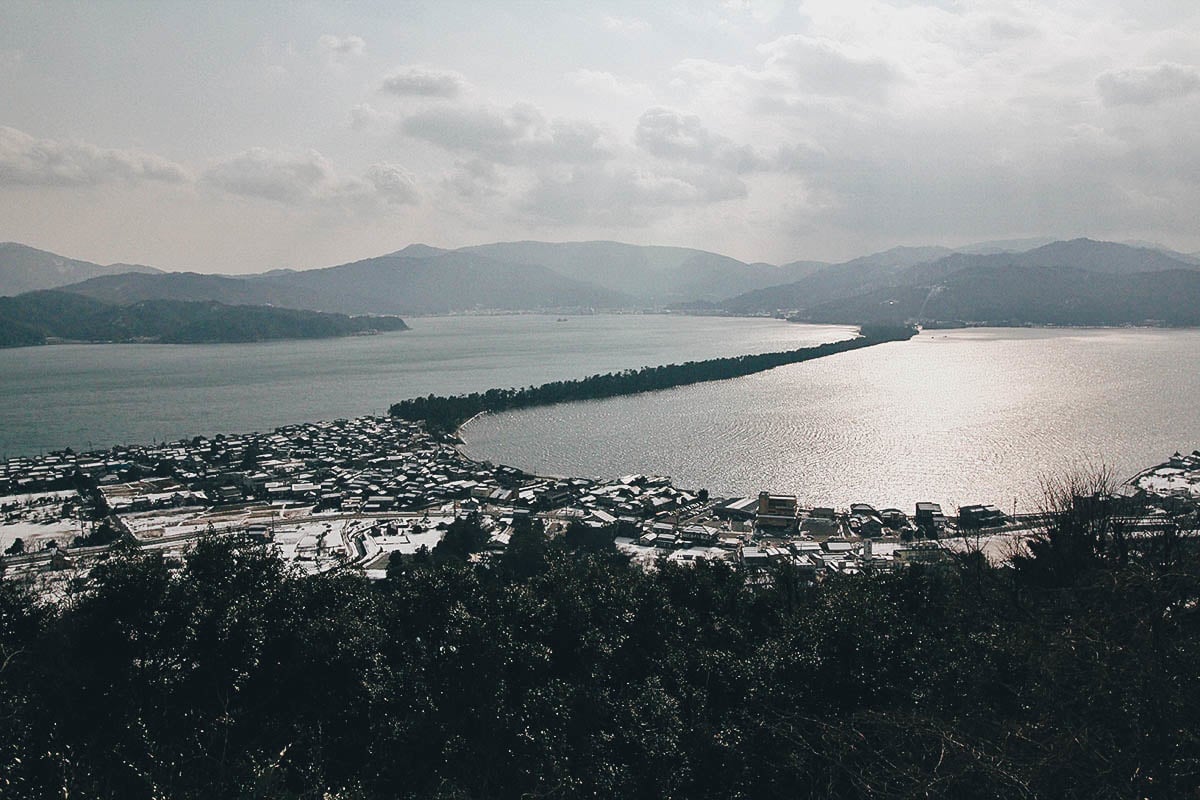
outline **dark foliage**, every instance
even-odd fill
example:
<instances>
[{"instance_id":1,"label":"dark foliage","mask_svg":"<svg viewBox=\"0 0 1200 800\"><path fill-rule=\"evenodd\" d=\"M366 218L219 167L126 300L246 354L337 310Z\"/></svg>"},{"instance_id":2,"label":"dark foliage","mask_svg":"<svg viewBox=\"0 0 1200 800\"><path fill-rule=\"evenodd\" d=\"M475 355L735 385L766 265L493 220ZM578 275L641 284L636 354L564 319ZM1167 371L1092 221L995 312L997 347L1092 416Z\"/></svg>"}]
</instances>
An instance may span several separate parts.
<instances>
[{"instance_id":1,"label":"dark foliage","mask_svg":"<svg viewBox=\"0 0 1200 800\"><path fill-rule=\"evenodd\" d=\"M1140 539L1123 552L1093 545L1105 511L1087 507L1073 517L1056 517L1043 539L1097 554L1069 572L1038 548L1015 569L993 569L975 557L948 568L837 578L814 587L786 568L758 580L718 563L643 571L611 555L546 541L535 524L523 529L511 556L478 565L456 558L412 558L375 585L347 572L300 578L263 545L227 540L204 540L180 565L128 547L93 571L91 587L58 608L41 604L15 580L0 581L0 794L6 798L518 798L522 797L769 798L1103 798L1192 796L1200 778L1200 562L1193 548Z\"/></svg>"},{"instance_id":2,"label":"dark foliage","mask_svg":"<svg viewBox=\"0 0 1200 800\"><path fill-rule=\"evenodd\" d=\"M444 563L448 561L465 561L470 555L483 549L488 540L488 535L482 528L480 515L473 513L468 516L456 519L449 524L443 537L431 553L435 563Z\"/></svg>"},{"instance_id":3,"label":"dark foliage","mask_svg":"<svg viewBox=\"0 0 1200 800\"><path fill-rule=\"evenodd\" d=\"M404 330L407 326L397 317L350 317L343 315L265 306L232 306L214 302L189 302L169 300L154 300L125 305L114 305L71 293L56 291L37 291L14 297L0 297L0 345L39 344L50 338L84 341L154 341L171 343L244 342L291 338L321 338L350 335L371 330Z\"/></svg>"},{"instance_id":4,"label":"dark foliage","mask_svg":"<svg viewBox=\"0 0 1200 800\"><path fill-rule=\"evenodd\" d=\"M479 413L517 409L571 401L599 399L745 376L777 367L853 350L885 342L907 340L917 332L907 325L879 325L863 326L860 337L793 350L687 362L591 376L577 380L559 381L518 389L491 389L485 392L446 397L432 395L404 400L391 406L390 415L412 421L421 421L438 430L452 430Z\"/></svg>"},{"instance_id":5,"label":"dark foliage","mask_svg":"<svg viewBox=\"0 0 1200 800\"><path fill-rule=\"evenodd\" d=\"M94 526L89 533L76 536L71 543L71 547L85 547L107 545L117 541L123 534L119 527L110 519L106 518Z\"/></svg>"}]
</instances>

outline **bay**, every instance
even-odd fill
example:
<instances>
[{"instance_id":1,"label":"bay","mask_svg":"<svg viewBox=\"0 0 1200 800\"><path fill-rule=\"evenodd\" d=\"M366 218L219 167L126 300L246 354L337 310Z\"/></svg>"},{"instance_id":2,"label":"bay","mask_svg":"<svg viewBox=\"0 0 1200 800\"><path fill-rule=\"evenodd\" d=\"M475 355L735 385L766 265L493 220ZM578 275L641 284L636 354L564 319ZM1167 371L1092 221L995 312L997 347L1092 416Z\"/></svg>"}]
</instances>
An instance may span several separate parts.
<instances>
[{"instance_id":1,"label":"bay","mask_svg":"<svg viewBox=\"0 0 1200 800\"><path fill-rule=\"evenodd\" d=\"M546 474L614 476L629 473L669 474L680 487L704 488L723 496L753 495L762 490L797 494L803 504L845 506L857 500L909 509L920 500L940 502L948 509L975 502L993 503L1007 510L1036 510L1043 495L1043 483L1075 472L1107 467L1122 480L1174 453L1200 447L1200 331L1135 329L974 329L925 332L909 342L891 343L736 379L642 395L516 411L479 418L463 429L469 454Z\"/></svg>"},{"instance_id":2,"label":"bay","mask_svg":"<svg viewBox=\"0 0 1200 800\"><path fill-rule=\"evenodd\" d=\"M656 315L595 315L564 318L533 315L413 318L410 331L339 339L215 345L61 345L0 350L0 458L65 448L86 449L119 444L268 429L290 423L384 413L393 402L419 394L450 394L527 385L649 365L800 347L850 337L854 329L844 326L796 326L778 320Z\"/></svg>"}]
</instances>

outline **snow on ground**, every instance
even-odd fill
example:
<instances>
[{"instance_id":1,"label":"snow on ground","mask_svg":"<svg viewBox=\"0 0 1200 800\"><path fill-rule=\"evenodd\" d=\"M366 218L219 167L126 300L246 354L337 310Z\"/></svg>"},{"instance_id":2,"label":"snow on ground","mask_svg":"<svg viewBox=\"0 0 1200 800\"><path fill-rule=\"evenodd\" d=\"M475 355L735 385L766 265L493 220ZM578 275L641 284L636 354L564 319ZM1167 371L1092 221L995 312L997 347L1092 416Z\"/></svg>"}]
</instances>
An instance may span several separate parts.
<instances>
[{"instance_id":1,"label":"snow on ground","mask_svg":"<svg viewBox=\"0 0 1200 800\"><path fill-rule=\"evenodd\" d=\"M316 519L300 522L289 522L276 525L273 538L274 543L280 554L286 561L295 562L307 571L317 571L323 566L349 555L343 542L342 533L343 526L337 520Z\"/></svg>"},{"instance_id":2,"label":"snow on ground","mask_svg":"<svg viewBox=\"0 0 1200 800\"><path fill-rule=\"evenodd\" d=\"M1141 476L1136 481L1136 486L1150 493L1161 495L1172 495L1179 494L1195 496L1200 496L1200 475L1194 472L1190 473L1178 468L1161 468Z\"/></svg>"},{"instance_id":3,"label":"snow on ground","mask_svg":"<svg viewBox=\"0 0 1200 800\"><path fill-rule=\"evenodd\" d=\"M406 532L402 532L395 535L372 535L372 540L384 553L399 552L405 555L413 555L423 546L432 551L444 536L445 532L441 530L433 529L424 530L419 533L413 533L411 529Z\"/></svg>"},{"instance_id":4,"label":"snow on ground","mask_svg":"<svg viewBox=\"0 0 1200 800\"><path fill-rule=\"evenodd\" d=\"M672 551L668 557L669 561L686 564L692 564L699 560L732 560L735 554L731 551L717 547L691 547L683 549Z\"/></svg>"},{"instance_id":5,"label":"snow on ground","mask_svg":"<svg viewBox=\"0 0 1200 800\"><path fill-rule=\"evenodd\" d=\"M958 537L939 540L942 547L956 553L967 553L979 549L991 564L1003 564L1011 561L1014 555L1027 553L1027 542L1037 531L1021 530L971 537Z\"/></svg>"},{"instance_id":6,"label":"snow on ground","mask_svg":"<svg viewBox=\"0 0 1200 800\"><path fill-rule=\"evenodd\" d=\"M27 553L41 550L47 542L54 541L61 546L67 546L80 532L79 524L73 520L56 520L49 523L26 521L0 524L0 552L9 548L15 539L22 538Z\"/></svg>"},{"instance_id":7,"label":"snow on ground","mask_svg":"<svg viewBox=\"0 0 1200 800\"><path fill-rule=\"evenodd\" d=\"M75 490L60 490L56 491L6 495L0 495L0 505L28 505L44 503L49 504L49 501L62 501L79 496Z\"/></svg>"}]
</instances>

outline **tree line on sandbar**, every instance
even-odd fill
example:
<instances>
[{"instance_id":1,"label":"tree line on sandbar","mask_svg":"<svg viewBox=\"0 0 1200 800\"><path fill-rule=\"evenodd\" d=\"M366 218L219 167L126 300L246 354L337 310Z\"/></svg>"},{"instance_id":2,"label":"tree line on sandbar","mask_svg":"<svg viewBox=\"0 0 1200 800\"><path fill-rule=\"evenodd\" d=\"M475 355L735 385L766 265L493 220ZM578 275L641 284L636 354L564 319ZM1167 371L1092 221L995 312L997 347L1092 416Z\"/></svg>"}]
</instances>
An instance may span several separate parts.
<instances>
[{"instance_id":1,"label":"tree line on sandbar","mask_svg":"<svg viewBox=\"0 0 1200 800\"><path fill-rule=\"evenodd\" d=\"M907 340L917 333L912 326L888 325L868 325L861 328L859 336L851 339L791 350L718 358L593 375L582 379L557 381L521 388L495 388L482 392L451 396L430 395L403 400L390 406L390 415L406 420L423 422L432 430L451 431L478 414L533 407L573 401L601 399L666 389L711 381L741 377L775 368L888 342Z\"/></svg>"}]
</instances>

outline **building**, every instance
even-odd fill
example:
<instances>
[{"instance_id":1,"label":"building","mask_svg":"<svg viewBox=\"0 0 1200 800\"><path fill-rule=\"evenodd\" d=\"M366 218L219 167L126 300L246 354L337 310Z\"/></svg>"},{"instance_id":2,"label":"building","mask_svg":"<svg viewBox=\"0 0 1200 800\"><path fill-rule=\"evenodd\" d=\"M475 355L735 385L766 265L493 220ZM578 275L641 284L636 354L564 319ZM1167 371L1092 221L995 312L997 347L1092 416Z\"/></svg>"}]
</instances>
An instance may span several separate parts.
<instances>
[{"instance_id":1,"label":"building","mask_svg":"<svg viewBox=\"0 0 1200 800\"><path fill-rule=\"evenodd\" d=\"M959 526L963 529L974 529L1000 527L1006 524L1010 518L993 505L968 505L959 508Z\"/></svg>"},{"instance_id":2,"label":"building","mask_svg":"<svg viewBox=\"0 0 1200 800\"><path fill-rule=\"evenodd\" d=\"M795 529L797 518L797 500L795 496L785 495L778 495L762 492L759 496L756 517L756 527L761 530L768 530L772 532L791 532Z\"/></svg>"}]
</instances>

